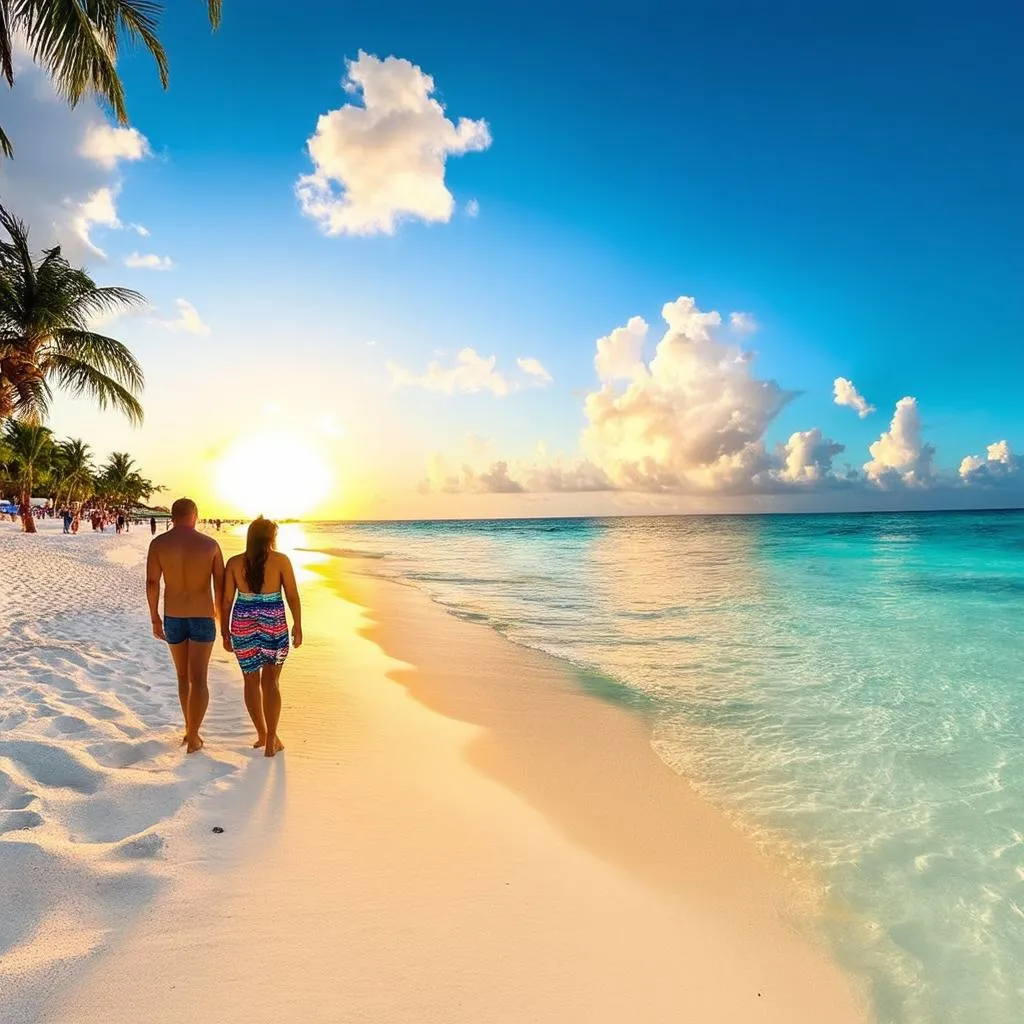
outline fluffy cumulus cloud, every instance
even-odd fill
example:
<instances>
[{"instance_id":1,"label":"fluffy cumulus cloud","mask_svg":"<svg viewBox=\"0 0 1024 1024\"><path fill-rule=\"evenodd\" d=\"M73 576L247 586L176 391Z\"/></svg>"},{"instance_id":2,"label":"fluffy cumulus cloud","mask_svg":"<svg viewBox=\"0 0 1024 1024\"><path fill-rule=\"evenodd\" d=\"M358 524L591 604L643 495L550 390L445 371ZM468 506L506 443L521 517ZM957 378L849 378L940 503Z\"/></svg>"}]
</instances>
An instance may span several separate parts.
<instances>
[{"instance_id":1,"label":"fluffy cumulus cloud","mask_svg":"<svg viewBox=\"0 0 1024 1024\"><path fill-rule=\"evenodd\" d=\"M174 264L169 257L152 254L142 254L134 252L124 259L124 265L130 268L156 270L160 271L173 269Z\"/></svg>"},{"instance_id":2,"label":"fluffy cumulus cloud","mask_svg":"<svg viewBox=\"0 0 1024 1024\"><path fill-rule=\"evenodd\" d=\"M780 454L781 465L777 473L778 479L786 483L802 485L814 485L827 481L832 474L834 458L845 450L845 446L826 438L818 428L794 433L782 447Z\"/></svg>"},{"instance_id":3,"label":"fluffy cumulus cloud","mask_svg":"<svg viewBox=\"0 0 1024 1024\"><path fill-rule=\"evenodd\" d=\"M936 481L933 463L935 448L923 441L919 409L915 397L904 397L897 402L889 428L869 448L872 459L862 467L867 480L883 488L902 486L922 488L933 485Z\"/></svg>"},{"instance_id":4,"label":"fluffy cumulus cloud","mask_svg":"<svg viewBox=\"0 0 1024 1024\"><path fill-rule=\"evenodd\" d=\"M17 53L17 83L11 91L4 89L4 127L15 144L15 160L0 160L0 192L5 206L30 226L32 243L39 248L60 244L68 258L83 263L106 258L96 230L115 231L123 227L117 208L123 166L149 155L149 143L136 129L111 127L97 104L87 97L73 110L54 92L46 75L22 53Z\"/></svg>"},{"instance_id":5,"label":"fluffy cumulus cloud","mask_svg":"<svg viewBox=\"0 0 1024 1024\"><path fill-rule=\"evenodd\" d=\"M517 367L526 375L530 382L538 386L544 386L552 383L553 379L549 372L538 359L531 357L521 357L517 359Z\"/></svg>"},{"instance_id":6,"label":"fluffy cumulus cloud","mask_svg":"<svg viewBox=\"0 0 1024 1024\"><path fill-rule=\"evenodd\" d=\"M79 154L91 160L106 170L114 170L120 160L133 161L142 159L150 154L149 142L138 130L130 127L118 127L105 123L91 123L86 130L79 147Z\"/></svg>"},{"instance_id":7,"label":"fluffy cumulus cloud","mask_svg":"<svg viewBox=\"0 0 1024 1024\"><path fill-rule=\"evenodd\" d=\"M988 446L984 458L973 455L967 456L961 461L958 474L963 484L979 486L998 486L1019 479L1022 461L1020 456L1013 454L1007 440L1001 440Z\"/></svg>"},{"instance_id":8,"label":"fluffy cumulus cloud","mask_svg":"<svg viewBox=\"0 0 1024 1024\"><path fill-rule=\"evenodd\" d=\"M835 404L848 407L856 411L859 417L863 419L875 411L875 407L870 405L866 400L857 390L852 381L843 377L837 377L834 382L833 387L834 400Z\"/></svg>"},{"instance_id":9,"label":"fluffy cumulus cloud","mask_svg":"<svg viewBox=\"0 0 1024 1024\"><path fill-rule=\"evenodd\" d=\"M195 307L185 299L181 298L176 300L177 316L165 319L158 318L157 322L169 330L206 336L211 333L210 327L203 321Z\"/></svg>"},{"instance_id":10,"label":"fluffy cumulus cloud","mask_svg":"<svg viewBox=\"0 0 1024 1024\"><path fill-rule=\"evenodd\" d=\"M528 386L543 386L552 383L551 376L543 365L534 357L522 357L516 361L523 376L519 378L510 377L497 369L497 356L482 357L473 347L466 347L458 352L453 364L446 366L438 361L430 361L424 373L416 373L388 360L387 367L395 387L417 388L445 394L489 392L497 396L504 396Z\"/></svg>"},{"instance_id":11,"label":"fluffy cumulus cloud","mask_svg":"<svg viewBox=\"0 0 1024 1024\"><path fill-rule=\"evenodd\" d=\"M758 328L757 322L751 314L743 312L737 311L731 313L729 318L730 326L735 333L739 335L749 335L754 333Z\"/></svg>"},{"instance_id":12,"label":"fluffy cumulus cloud","mask_svg":"<svg viewBox=\"0 0 1024 1024\"><path fill-rule=\"evenodd\" d=\"M716 312L701 312L692 298L684 297L666 304L661 312L667 327L648 363L641 355L649 326L638 316L597 343L595 365L601 386L587 396L583 407L588 421L581 440L584 455L618 488L645 491L710 491L747 492L769 488L781 479L776 459L767 451L764 440L766 430L793 395L772 381L759 378L754 371L754 357L722 337L722 317Z\"/></svg>"},{"instance_id":13,"label":"fluffy cumulus cloud","mask_svg":"<svg viewBox=\"0 0 1024 1024\"><path fill-rule=\"evenodd\" d=\"M448 459L440 453L435 453L428 461L426 478L421 482L420 490L425 492L460 493L586 492L611 490L612 486L603 472L597 467L583 460L564 460L560 457L542 462L495 460L475 466L468 461L456 462Z\"/></svg>"},{"instance_id":14,"label":"fluffy cumulus cloud","mask_svg":"<svg viewBox=\"0 0 1024 1024\"><path fill-rule=\"evenodd\" d=\"M443 105L435 96L434 79L409 61L392 56L384 59L362 52L348 64L344 87L353 100L320 116L307 146L314 170L300 178L295 187L303 212L318 223L325 234L393 234L402 218L414 218L429 222L449 222L456 203L444 180L447 158L486 149L492 140L485 120L449 119Z\"/></svg>"}]
</instances>

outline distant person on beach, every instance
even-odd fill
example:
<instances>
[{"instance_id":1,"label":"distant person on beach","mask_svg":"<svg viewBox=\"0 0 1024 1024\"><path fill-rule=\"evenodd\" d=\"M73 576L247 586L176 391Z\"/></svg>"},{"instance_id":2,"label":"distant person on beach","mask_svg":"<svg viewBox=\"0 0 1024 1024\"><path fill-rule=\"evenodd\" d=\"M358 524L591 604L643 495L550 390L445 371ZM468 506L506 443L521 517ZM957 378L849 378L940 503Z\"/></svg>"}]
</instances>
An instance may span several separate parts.
<instances>
[{"instance_id":1,"label":"distant person on beach","mask_svg":"<svg viewBox=\"0 0 1024 1024\"><path fill-rule=\"evenodd\" d=\"M151 541L147 562L146 589L154 637L168 643L178 680L179 698L185 722L184 743L189 754L204 746L199 730L206 712L209 700L207 673L216 634L216 617L221 606L224 583L224 563L219 544L196 529L198 514L196 504L189 498L180 498L173 503L171 510L172 529ZM159 612L161 577L164 585L162 621Z\"/></svg>"},{"instance_id":2,"label":"distant person on beach","mask_svg":"<svg viewBox=\"0 0 1024 1024\"><path fill-rule=\"evenodd\" d=\"M289 637L285 606L286 599L293 618L292 640L296 650L302 645L301 604L292 565L287 556L276 551L277 524L260 516L248 527L245 553L231 558L226 564L221 623L224 648L235 653L244 679L244 696L247 709L257 731L255 748L264 747L267 758L284 749L277 732L281 709L280 675L289 651Z\"/></svg>"},{"instance_id":3,"label":"distant person on beach","mask_svg":"<svg viewBox=\"0 0 1024 1024\"><path fill-rule=\"evenodd\" d=\"M66 509L63 513L63 533L68 535L71 531L72 521L73 517L70 511Z\"/></svg>"},{"instance_id":4,"label":"distant person on beach","mask_svg":"<svg viewBox=\"0 0 1024 1024\"><path fill-rule=\"evenodd\" d=\"M155 516L150 516L150 523L151 535L155 536L157 529L157 524Z\"/></svg>"}]
</instances>

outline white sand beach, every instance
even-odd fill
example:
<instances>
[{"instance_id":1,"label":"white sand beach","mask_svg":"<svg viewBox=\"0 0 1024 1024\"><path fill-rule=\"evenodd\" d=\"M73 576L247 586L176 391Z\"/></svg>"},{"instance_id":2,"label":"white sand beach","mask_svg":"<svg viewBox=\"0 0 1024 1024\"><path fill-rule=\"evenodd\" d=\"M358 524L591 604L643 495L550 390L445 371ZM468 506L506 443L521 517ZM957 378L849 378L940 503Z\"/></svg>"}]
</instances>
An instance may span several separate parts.
<instances>
[{"instance_id":1,"label":"white sand beach","mask_svg":"<svg viewBox=\"0 0 1024 1024\"><path fill-rule=\"evenodd\" d=\"M358 575L358 563L301 553L306 642L284 671L283 756L268 761L253 750L234 663L217 648L203 752L182 753L176 690L167 652L150 636L141 573L148 533L63 536L48 527L33 539L5 523L0 531L0 1018L6 1022L320 1021L385 1022L855 1021L867 1019L861 994L799 925L810 891L768 860L654 756L640 720L581 692L559 663L513 646L488 629L452 619L415 590Z\"/></svg>"}]
</instances>

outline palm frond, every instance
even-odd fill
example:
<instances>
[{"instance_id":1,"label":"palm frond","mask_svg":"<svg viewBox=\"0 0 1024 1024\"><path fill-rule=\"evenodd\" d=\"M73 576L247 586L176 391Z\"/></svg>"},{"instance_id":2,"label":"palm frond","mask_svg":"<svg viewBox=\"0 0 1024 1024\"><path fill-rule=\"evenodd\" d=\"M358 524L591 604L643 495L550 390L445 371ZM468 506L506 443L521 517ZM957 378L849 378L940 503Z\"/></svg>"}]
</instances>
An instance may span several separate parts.
<instances>
[{"instance_id":1,"label":"palm frond","mask_svg":"<svg viewBox=\"0 0 1024 1024\"><path fill-rule=\"evenodd\" d=\"M156 34L159 16L162 12L162 4L148 0L106 0L100 7L110 7L115 37L122 32L127 35L129 43L140 41L153 57L156 63L162 87L166 89L169 84L169 68L167 56Z\"/></svg>"},{"instance_id":2,"label":"palm frond","mask_svg":"<svg viewBox=\"0 0 1024 1024\"><path fill-rule=\"evenodd\" d=\"M86 395L92 398L101 409L112 408L123 413L134 425L141 425L144 418L143 408L134 394L116 379L104 372L91 362L74 356L56 353L49 357L49 368L61 388L76 396Z\"/></svg>"},{"instance_id":3,"label":"palm frond","mask_svg":"<svg viewBox=\"0 0 1024 1024\"><path fill-rule=\"evenodd\" d=\"M142 368L130 350L120 341L94 332L65 328L55 332L52 346L40 362L44 372L49 362L58 355L89 363L93 368L115 380L135 394L142 391L145 382Z\"/></svg>"},{"instance_id":4,"label":"palm frond","mask_svg":"<svg viewBox=\"0 0 1024 1024\"><path fill-rule=\"evenodd\" d=\"M109 10L110 4L90 0L88 12L80 0L49 0L45 3L20 0L22 26L36 61L47 69L57 89L74 107L87 92L94 92L109 105L118 121L124 125L128 119L123 86L115 66L117 47L116 18L112 19ZM111 32L111 20L115 27Z\"/></svg>"},{"instance_id":5,"label":"palm frond","mask_svg":"<svg viewBox=\"0 0 1024 1024\"><path fill-rule=\"evenodd\" d=\"M0 73L10 87L14 85L13 54L11 40L11 23L8 0L0 0ZM211 8L211 21L213 16Z\"/></svg>"},{"instance_id":6,"label":"palm frond","mask_svg":"<svg viewBox=\"0 0 1024 1024\"><path fill-rule=\"evenodd\" d=\"M211 26L215 31L220 27L222 12L222 0L208 0L208 13Z\"/></svg>"},{"instance_id":7,"label":"palm frond","mask_svg":"<svg viewBox=\"0 0 1024 1024\"><path fill-rule=\"evenodd\" d=\"M12 378L6 375L0 376L0 411L7 405L6 415L25 423L34 424L42 423L48 414L52 393L45 379L36 375L20 374Z\"/></svg>"},{"instance_id":8,"label":"palm frond","mask_svg":"<svg viewBox=\"0 0 1024 1024\"><path fill-rule=\"evenodd\" d=\"M88 288L83 289L73 303L72 312L85 320L100 314L118 313L131 308L145 305L147 300L141 293L132 289L120 287L95 287L90 279Z\"/></svg>"}]
</instances>

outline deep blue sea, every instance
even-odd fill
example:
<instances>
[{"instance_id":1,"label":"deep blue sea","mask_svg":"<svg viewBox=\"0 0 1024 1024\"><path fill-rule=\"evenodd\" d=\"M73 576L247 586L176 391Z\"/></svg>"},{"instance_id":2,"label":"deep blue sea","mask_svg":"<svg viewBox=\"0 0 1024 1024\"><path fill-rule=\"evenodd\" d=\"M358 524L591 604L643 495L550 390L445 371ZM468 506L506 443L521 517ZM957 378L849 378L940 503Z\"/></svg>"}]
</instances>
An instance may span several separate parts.
<instances>
[{"instance_id":1,"label":"deep blue sea","mask_svg":"<svg viewBox=\"0 0 1024 1024\"><path fill-rule=\"evenodd\" d=\"M840 961L868 978L878 1021L1018 1023L1024 1012L1024 512L899 515L699 517L336 525L313 526L312 545L372 553L371 571L415 583L455 614L489 624L514 641L558 656L607 681L607 697L635 704L651 716L653 745L660 756L765 843L798 855L816 869L826 884L825 927Z\"/></svg>"}]
</instances>

